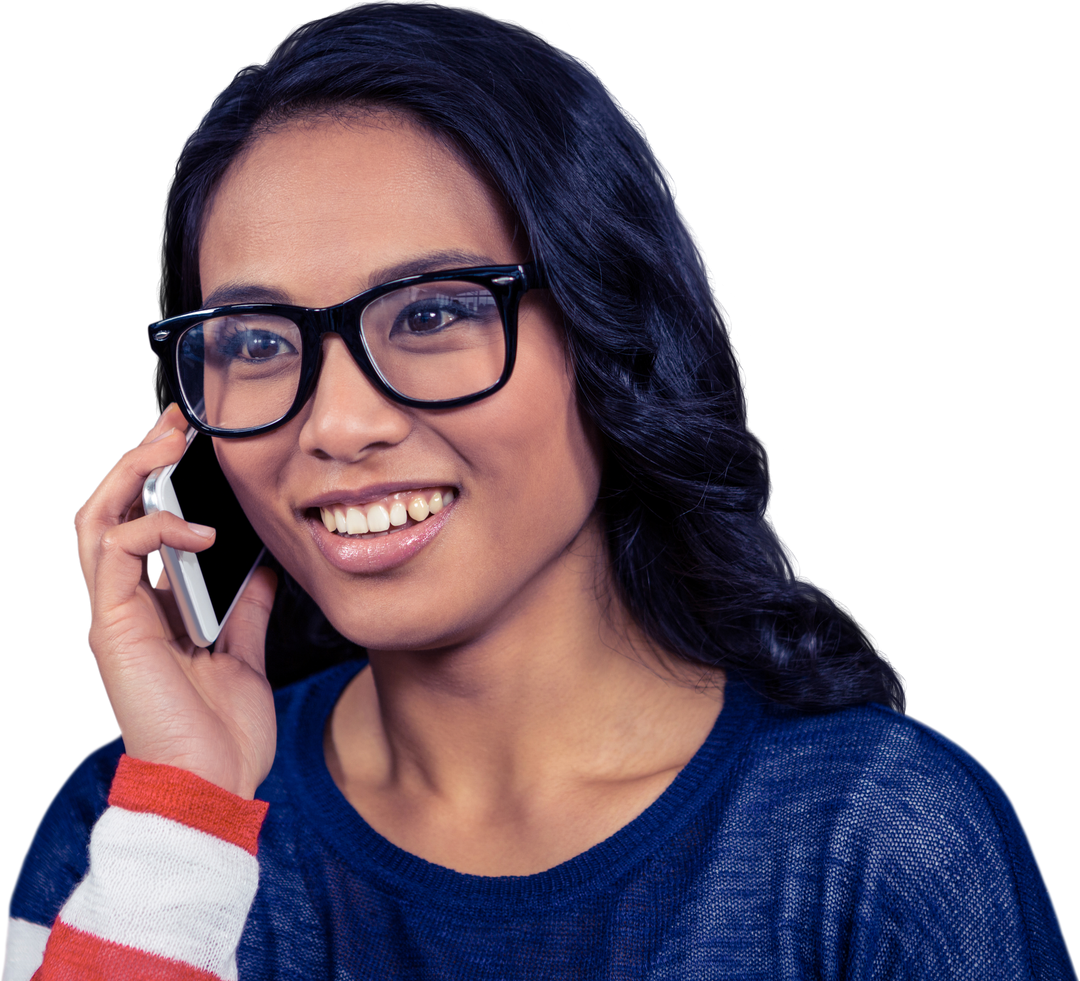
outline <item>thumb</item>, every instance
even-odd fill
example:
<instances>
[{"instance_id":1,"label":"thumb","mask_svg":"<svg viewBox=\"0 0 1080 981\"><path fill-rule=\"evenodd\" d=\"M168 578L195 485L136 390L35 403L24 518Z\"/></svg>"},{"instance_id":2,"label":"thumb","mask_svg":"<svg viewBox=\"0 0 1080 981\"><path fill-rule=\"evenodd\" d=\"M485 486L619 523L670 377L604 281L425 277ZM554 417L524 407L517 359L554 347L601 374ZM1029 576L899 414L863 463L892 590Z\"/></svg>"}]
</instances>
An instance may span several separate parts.
<instances>
[{"instance_id":1,"label":"thumb","mask_svg":"<svg viewBox=\"0 0 1080 981\"><path fill-rule=\"evenodd\" d=\"M270 568L262 566L255 571L232 611L224 628L215 645L215 653L226 653L243 661L261 675L265 676L265 637L277 586L277 576Z\"/></svg>"}]
</instances>

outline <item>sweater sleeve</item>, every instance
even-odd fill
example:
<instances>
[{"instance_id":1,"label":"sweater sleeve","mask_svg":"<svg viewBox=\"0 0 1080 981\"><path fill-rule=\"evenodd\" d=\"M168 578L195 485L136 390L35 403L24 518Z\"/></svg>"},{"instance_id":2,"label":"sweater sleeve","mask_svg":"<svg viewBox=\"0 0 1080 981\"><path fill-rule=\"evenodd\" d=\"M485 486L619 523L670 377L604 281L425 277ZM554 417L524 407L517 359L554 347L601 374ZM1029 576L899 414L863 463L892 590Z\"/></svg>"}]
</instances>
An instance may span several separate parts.
<instances>
[{"instance_id":1,"label":"sweater sleeve","mask_svg":"<svg viewBox=\"0 0 1080 981\"><path fill-rule=\"evenodd\" d=\"M35 966L34 981L155 978L161 981L232 981L237 977L236 950L258 883L257 837L268 805L241 799L185 771L122 757L117 767L105 809L90 835L87 872L63 905L51 926L40 967L33 963L45 926L13 918L5 980L22 981Z\"/></svg>"}]
</instances>

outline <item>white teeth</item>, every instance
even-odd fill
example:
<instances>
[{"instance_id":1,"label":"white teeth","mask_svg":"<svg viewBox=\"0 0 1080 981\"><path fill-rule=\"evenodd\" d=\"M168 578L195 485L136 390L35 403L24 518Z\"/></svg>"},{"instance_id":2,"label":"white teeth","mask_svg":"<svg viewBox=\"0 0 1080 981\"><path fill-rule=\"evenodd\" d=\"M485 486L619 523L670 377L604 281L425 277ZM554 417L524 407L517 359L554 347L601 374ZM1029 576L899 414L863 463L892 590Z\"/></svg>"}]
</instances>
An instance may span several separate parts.
<instances>
[{"instance_id":1,"label":"white teeth","mask_svg":"<svg viewBox=\"0 0 1080 981\"><path fill-rule=\"evenodd\" d=\"M379 504L376 504L369 509L367 513L368 528L370 532L383 532L388 530L390 526L390 517L386 508Z\"/></svg>"},{"instance_id":2,"label":"white teeth","mask_svg":"<svg viewBox=\"0 0 1080 981\"><path fill-rule=\"evenodd\" d=\"M352 536L386 532L392 527L403 527L410 517L416 522L423 522L429 515L438 513L455 499L455 493L451 488L444 492L434 491L428 500L422 493L414 493L410 499L395 494L384 504L375 504L364 510L356 506L320 506L320 516L323 524L329 532Z\"/></svg>"}]
</instances>

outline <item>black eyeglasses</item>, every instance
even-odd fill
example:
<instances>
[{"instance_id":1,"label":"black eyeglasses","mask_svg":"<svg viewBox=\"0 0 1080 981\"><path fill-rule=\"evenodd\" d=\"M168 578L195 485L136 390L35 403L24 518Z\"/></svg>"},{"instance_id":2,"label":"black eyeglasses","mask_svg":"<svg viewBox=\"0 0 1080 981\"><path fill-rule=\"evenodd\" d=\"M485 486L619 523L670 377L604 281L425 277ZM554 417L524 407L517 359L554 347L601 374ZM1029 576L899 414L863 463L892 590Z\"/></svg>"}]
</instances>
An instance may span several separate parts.
<instances>
[{"instance_id":1,"label":"black eyeglasses","mask_svg":"<svg viewBox=\"0 0 1080 981\"><path fill-rule=\"evenodd\" d=\"M272 429L295 417L310 396L318 379L323 334L339 334L358 366L378 391L400 404L420 408L441 408L465 405L493 394L509 381L515 361L518 301L527 290L545 286L533 263L517 265L478 267L415 275L374 287L336 306L314 309L271 303L244 303L199 310L149 325L150 346L162 360L171 388L190 424L203 433L224 438L250 436Z\"/></svg>"}]
</instances>

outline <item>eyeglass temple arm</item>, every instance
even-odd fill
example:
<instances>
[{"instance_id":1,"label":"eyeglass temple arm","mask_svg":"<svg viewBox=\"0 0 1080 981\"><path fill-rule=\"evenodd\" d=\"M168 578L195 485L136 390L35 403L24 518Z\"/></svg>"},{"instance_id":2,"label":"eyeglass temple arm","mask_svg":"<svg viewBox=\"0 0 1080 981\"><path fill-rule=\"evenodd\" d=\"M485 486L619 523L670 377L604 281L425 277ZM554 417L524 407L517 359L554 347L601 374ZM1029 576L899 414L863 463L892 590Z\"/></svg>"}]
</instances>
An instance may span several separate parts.
<instances>
[{"instance_id":1,"label":"eyeglass temple arm","mask_svg":"<svg viewBox=\"0 0 1080 981\"><path fill-rule=\"evenodd\" d=\"M535 260L523 264L519 267L524 275L524 289L528 289L547 288L547 280Z\"/></svg>"}]
</instances>

